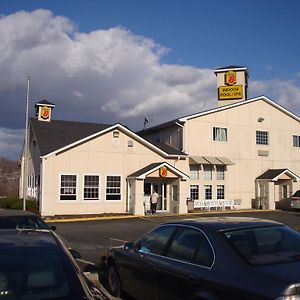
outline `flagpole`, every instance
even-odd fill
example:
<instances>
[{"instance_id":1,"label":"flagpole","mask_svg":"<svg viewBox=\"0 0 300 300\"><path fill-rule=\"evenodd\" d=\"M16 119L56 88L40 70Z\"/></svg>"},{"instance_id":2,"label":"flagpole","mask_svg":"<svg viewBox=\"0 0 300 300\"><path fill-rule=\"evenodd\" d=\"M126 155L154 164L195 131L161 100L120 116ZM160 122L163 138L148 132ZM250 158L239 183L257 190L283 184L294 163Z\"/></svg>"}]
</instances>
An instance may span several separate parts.
<instances>
[{"instance_id":1,"label":"flagpole","mask_svg":"<svg viewBox=\"0 0 300 300\"><path fill-rule=\"evenodd\" d=\"M30 80L30 76L27 76L27 89L26 104L25 123L25 133L24 152L24 164L23 171L24 169L23 176L23 210L26 210L26 199L27 195L28 177L27 171L28 167L27 165L28 163L28 113L29 107L28 109L29 103L29 98Z\"/></svg>"}]
</instances>

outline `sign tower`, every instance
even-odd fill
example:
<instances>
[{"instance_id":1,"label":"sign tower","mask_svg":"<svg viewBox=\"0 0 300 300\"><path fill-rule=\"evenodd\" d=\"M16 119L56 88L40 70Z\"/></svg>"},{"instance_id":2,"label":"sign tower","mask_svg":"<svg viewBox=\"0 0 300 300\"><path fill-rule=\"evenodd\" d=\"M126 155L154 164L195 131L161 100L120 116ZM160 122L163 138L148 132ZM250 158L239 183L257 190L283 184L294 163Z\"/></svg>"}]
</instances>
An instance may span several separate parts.
<instances>
[{"instance_id":1,"label":"sign tower","mask_svg":"<svg viewBox=\"0 0 300 300\"><path fill-rule=\"evenodd\" d=\"M248 71L247 67L243 66L226 66L228 67L219 68L214 70L216 77L217 75L218 97L218 106L222 106L242 101L247 99L248 75Z\"/></svg>"}]
</instances>

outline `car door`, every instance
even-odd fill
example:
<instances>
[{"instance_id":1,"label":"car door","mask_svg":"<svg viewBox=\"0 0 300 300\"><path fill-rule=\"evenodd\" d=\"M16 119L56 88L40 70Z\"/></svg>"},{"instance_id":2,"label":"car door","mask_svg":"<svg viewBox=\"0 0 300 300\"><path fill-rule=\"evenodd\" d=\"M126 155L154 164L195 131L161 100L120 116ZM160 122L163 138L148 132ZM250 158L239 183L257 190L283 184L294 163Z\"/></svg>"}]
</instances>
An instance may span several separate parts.
<instances>
[{"instance_id":1,"label":"car door","mask_svg":"<svg viewBox=\"0 0 300 300\"><path fill-rule=\"evenodd\" d=\"M205 292L205 277L214 261L214 254L210 244L204 234L197 229L183 226L181 229L176 232L165 254L161 259L157 271L157 300L168 300L199 299Z\"/></svg>"},{"instance_id":2,"label":"car door","mask_svg":"<svg viewBox=\"0 0 300 300\"><path fill-rule=\"evenodd\" d=\"M154 300L156 296L156 270L162 253L163 253L170 238L174 234L175 227L166 225L158 228L140 240L136 245L122 265L122 270L125 286L124 286L127 293L137 299L144 300Z\"/></svg>"}]
</instances>

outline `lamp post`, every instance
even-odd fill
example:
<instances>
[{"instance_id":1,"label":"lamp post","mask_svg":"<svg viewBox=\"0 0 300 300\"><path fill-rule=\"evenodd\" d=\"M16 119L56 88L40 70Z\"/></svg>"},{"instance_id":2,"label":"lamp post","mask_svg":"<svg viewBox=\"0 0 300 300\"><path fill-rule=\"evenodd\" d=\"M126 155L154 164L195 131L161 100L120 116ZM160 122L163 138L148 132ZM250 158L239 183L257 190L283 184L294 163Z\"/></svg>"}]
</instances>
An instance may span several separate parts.
<instances>
[{"instance_id":1,"label":"lamp post","mask_svg":"<svg viewBox=\"0 0 300 300\"><path fill-rule=\"evenodd\" d=\"M30 78L31 77L27 76L27 87L26 104L25 123L25 136L24 147L23 164L24 162L23 169L23 210L26 210L26 206L27 188L28 177L27 173L28 165L27 167L28 155L28 114L29 98Z\"/></svg>"}]
</instances>

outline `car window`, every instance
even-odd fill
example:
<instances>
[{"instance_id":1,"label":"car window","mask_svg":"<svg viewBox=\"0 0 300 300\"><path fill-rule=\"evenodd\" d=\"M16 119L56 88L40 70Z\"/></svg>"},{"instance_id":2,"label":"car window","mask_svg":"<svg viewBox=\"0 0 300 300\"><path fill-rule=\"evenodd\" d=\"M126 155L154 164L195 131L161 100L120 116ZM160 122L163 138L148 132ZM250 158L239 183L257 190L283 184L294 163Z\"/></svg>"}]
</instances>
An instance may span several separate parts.
<instances>
[{"instance_id":1,"label":"car window","mask_svg":"<svg viewBox=\"0 0 300 300\"><path fill-rule=\"evenodd\" d=\"M167 255L168 257L172 258L186 262L195 263L204 266L211 266L214 256L210 245L207 239L202 232L198 230L190 228L184 228L176 233L172 242L168 250Z\"/></svg>"},{"instance_id":2,"label":"car window","mask_svg":"<svg viewBox=\"0 0 300 300\"><path fill-rule=\"evenodd\" d=\"M270 227L238 230L226 232L225 235L236 251L240 254L250 263L254 265L270 264L292 262L300 259L300 234L297 232L286 226L279 226L277 227Z\"/></svg>"},{"instance_id":3,"label":"car window","mask_svg":"<svg viewBox=\"0 0 300 300\"><path fill-rule=\"evenodd\" d=\"M165 248L171 236L174 232L175 228L174 226L162 226L153 231L139 242L137 246L137 250L141 252L162 255Z\"/></svg>"},{"instance_id":4,"label":"car window","mask_svg":"<svg viewBox=\"0 0 300 300\"><path fill-rule=\"evenodd\" d=\"M1 249L0 258L0 299L3 294L5 299L22 299L26 300L33 299L71 299L69 296L71 291L69 280L59 253L55 248L47 247L35 247L35 249L18 246L16 247L7 247Z\"/></svg>"},{"instance_id":5,"label":"car window","mask_svg":"<svg viewBox=\"0 0 300 300\"><path fill-rule=\"evenodd\" d=\"M48 229L49 231L49 226L45 223L40 218L33 216L11 216L9 217L0 217L0 229Z\"/></svg>"},{"instance_id":6,"label":"car window","mask_svg":"<svg viewBox=\"0 0 300 300\"><path fill-rule=\"evenodd\" d=\"M300 197L300 190L299 190L295 192L293 196L294 197Z\"/></svg>"}]
</instances>

